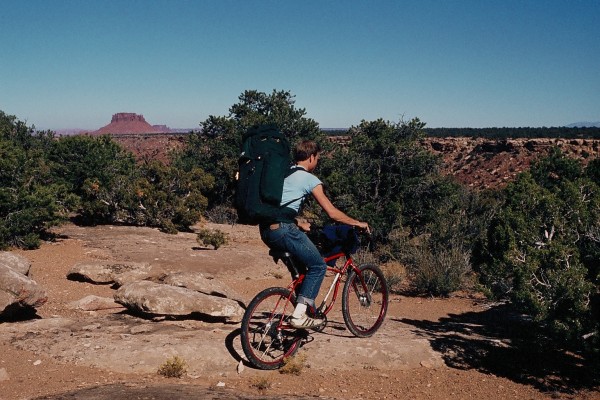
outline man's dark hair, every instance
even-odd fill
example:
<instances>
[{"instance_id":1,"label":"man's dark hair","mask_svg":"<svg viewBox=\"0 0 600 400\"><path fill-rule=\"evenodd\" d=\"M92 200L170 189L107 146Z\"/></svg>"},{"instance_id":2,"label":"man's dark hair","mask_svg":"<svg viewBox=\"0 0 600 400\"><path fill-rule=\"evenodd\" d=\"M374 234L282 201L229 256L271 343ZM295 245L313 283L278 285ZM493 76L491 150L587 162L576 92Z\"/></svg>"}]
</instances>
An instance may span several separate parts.
<instances>
[{"instance_id":1,"label":"man's dark hair","mask_svg":"<svg viewBox=\"0 0 600 400\"><path fill-rule=\"evenodd\" d=\"M294 161L298 162L306 160L311 156L314 155L316 156L321 150L319 144L311 140L305 140L296 144L293 151Z\"/></svg>"}]
</instances>

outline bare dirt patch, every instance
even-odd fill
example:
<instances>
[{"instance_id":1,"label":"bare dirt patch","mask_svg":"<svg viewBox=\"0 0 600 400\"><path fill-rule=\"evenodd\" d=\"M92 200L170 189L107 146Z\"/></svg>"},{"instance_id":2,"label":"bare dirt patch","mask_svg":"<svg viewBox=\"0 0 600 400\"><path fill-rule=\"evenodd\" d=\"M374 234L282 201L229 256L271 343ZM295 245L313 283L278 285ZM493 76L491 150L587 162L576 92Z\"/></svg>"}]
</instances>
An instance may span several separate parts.
<instances>
[{"instance_id":1,"label":"bare dirt patch","mask_svg":"<svg viewBox=\"0 0 600 400\"><path fill-rule=\"evenodd\" d=\"M196 242L194 233L164 234L155 229L113 226L81 227L69 224L57 230L60 235L56 242L43 244L39 251L17 251L32 261L32 277L47 290L49 301L35 315L21 321L0 322L0 370L4 370L6 379L0 382L0 399L45 398L49 399L204 398L225 399L284 398L288 396L354 399L410 398L415 399L480 398L493 400L511 398L543 399L556 398L600 399L586 360L575 354L558 353L550 349L542 352L526 342L526 322L501 305L488 303L479 296L459 295L446 299L408 297L398 294L392 296L387 319L380 331L369 339L354 339L344 327L339 307L324 332L311 334L312 340L301 349L307 360L299 375L282 374L277 371L259 371L246 366L239 373L239 364L244 358L239 341L239 324L207 320L196 316L172 318L153 318L132 314L120 307L91 311L75 310L70 304L89 295L111 298L115 290L110 286L67 280L68 270L78 261L111 260L146 262L168 271L197 271L210 274L238 292L246 303L262 288L287 285L288 276L283 266L274 264L260 240L255 227L212 225L229 234L230 243L216 250L202 247ZM189 367L182 379L164 378L156 373L160 365L173 355L181 356Z\"/></svg>"}]
</instances>

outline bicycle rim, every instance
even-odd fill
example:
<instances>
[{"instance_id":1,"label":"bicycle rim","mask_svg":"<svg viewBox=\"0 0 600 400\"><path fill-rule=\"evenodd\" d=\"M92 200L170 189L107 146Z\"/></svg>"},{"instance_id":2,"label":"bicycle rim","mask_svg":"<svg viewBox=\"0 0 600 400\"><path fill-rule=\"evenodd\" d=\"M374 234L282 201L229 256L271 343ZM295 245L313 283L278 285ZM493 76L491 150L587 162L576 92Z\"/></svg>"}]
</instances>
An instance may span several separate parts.
<instances>
[{"instance_id":1,"label":"bicycle rim","mask_svg":"<svg viewBox=\"0 0 600 400\"><path fill-rule=\"evenodd\" d=\"M290 290L283 288L268 288L258 294L252 301L247 308L242 321L241 338L243 350L249 362L254 366L261 369L278 369L283 363L285 358L293 355L299 349L301 338L297 330L287 325L286 321L293 311L293 304L287 300L290 295Z\"/></svg>"},{"instance_id":2,"label":"bicycle rim","mask_svg":"<svg viewBox=\"0 0 600 400\"><path fill-rule=\"evenodd\" d=\"M368 337L374 334L379 328L383 322L387 312L388 302L388 290L387 283L381 270L375 265L367 264L359 267L361 272L358 276L355 271L351 272L344 286L342 298L342 311L345 323L348 328L355 336L362 337Z\"/></svg>"}]
</instances>

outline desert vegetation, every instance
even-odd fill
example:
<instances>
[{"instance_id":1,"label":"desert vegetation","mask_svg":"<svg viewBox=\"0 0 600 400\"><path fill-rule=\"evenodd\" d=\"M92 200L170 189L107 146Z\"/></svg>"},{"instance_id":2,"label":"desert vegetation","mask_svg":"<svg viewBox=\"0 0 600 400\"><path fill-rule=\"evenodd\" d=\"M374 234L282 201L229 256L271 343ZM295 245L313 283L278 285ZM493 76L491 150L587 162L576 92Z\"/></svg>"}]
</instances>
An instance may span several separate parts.
<instances>
[{"instance_id":1,"label":"desert vegetation","mask_svg":"<svg viewBox=\"0 0 600 400\"><path fill-rule=\"evenodd\" d=\"M599 322L600 240L600 159L590 159L585 165L555 149L550 155L536 160L531 167L502 189L473 190L442 173L442 159L418 145L427 134L425 123L416 118L409 121L364 121L344 132L347 138L343 143L331 141L314 120L306 117L306 110L296 107L294 96L288 91L261 92L249 90L241 94L226 116L211 116L201 123L201 132L188 134L181 149L172 154L168 164L147 159L139 160L107 136L56 137L52 132L41 132L0 111L0 246L33 248L50 235L51 227L70 219L83 224L115 223L157 227L171 233L186 230L205 217L217 222L235 223L235 212L231 205L242 133L256 123L276 123L292 142L309 138L321 142L324 152L318 173L333 201L342 210L373 225L376 245L370 256L385 265L403 266L410 284L401 286L412 293L445 296L459 290L478 290L497 300L509 302L515 309L530 317L539 329L537 335L567 348L597 352L600 346ZM200 232L199 242L217 248L226 239L213 232ZM315 204L308 204L303 215L319 225L327 222Z\"/></svg>"},{"instance_id":2,"label":"desert vegetation","mask_svg":"<svg viewBox=\"0 0 600 400\"><path fill-rule=\"evenodd\" d=\"M520 138L556 138L575 139L579 138L588 139L596 139L600 138L600 127L548 127L534 128L530 127L510 128L506 127L500 128L494 127L492 128L426 128L425 130L428 136L437 137L484 137L497 139Z\"/></svg>"}]
</instances>

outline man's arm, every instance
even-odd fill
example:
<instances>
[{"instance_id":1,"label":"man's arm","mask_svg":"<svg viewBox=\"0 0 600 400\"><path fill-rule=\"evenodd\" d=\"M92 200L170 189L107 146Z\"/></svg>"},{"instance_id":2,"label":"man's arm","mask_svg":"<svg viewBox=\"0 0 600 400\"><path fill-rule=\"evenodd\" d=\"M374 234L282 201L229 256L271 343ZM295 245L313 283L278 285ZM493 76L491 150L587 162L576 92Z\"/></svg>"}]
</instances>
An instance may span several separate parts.
<instances>
[{"instance_id":1,"label":"man's arm","mask_svg":"<svg viewBox=\"0 0 600 400\"><path fill-rule=\"evenodd\" d=\"M312 194L322 208L327 214L330 218L336 221L341 223L358 227L367 230L367 232L371 232L368 223L359 221L350 217L343 212L336 208L328 198L325 193L322 184L319 184L312 190Z\"/></svg>"}]
</instances>

